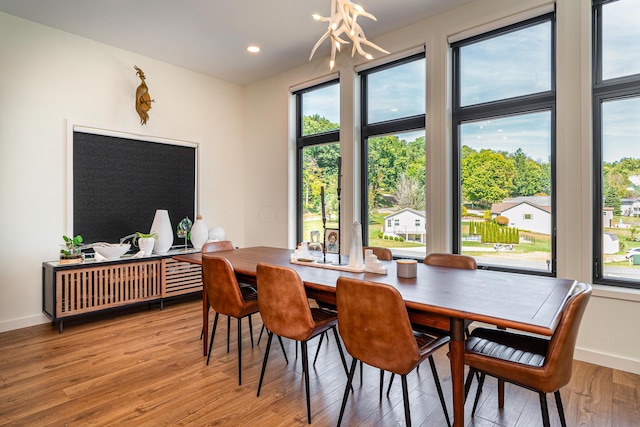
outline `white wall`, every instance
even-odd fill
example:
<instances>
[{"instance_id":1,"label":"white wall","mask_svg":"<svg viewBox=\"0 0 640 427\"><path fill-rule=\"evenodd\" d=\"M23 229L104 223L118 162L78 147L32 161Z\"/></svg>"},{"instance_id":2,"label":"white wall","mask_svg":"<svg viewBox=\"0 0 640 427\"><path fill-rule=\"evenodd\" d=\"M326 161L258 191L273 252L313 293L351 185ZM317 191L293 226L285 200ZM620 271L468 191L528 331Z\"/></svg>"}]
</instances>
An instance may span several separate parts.
<instances>
[{"instance_id":1,"label":"white wall","mask_svg":"<svg viewBox=\"0 0 640 427\"><path fill-rule=\"evenodd\" d=\"M244 245L244 157L243 142L245 125L243 88L125 51L0 13L0 222L3 230L0 248L0 331L49 321L42 314L42 261L57 259L63 234L67 234L65 212L66 120L135 133L190 141L200 143L201 213L208 226L222 225L236 244ZM140 82L133 65L144 70L151 95L154 99L148 123L143 127L134 108L135 90Z\"/></svg>"},{"instance_id":2,"label":"white wall","mask_svg":"<svg viewBox=\"0 0 640 427\"><path fill-rule=\"evenodd\" d=\"M591 164L590 59L590 0L557 0L557 200L558 239L557 246L559 276L591 283L591 193L592 189ZM473 3L376 39L375 43L394 53L424 44L427 57L427 183L428 252L451 250L451 188L450 68L447 36L483 25L546 3L546 0L479 0ZM247 92L248 118L251 122L247 132L246 245L263 244L293 245L293 238L285 239L295 219L294 198L290 190L294 182L294 145L288 125L292 112L289 108L289 87L317 78L329 72L325 58L249 86ZM583 360L640 373L640 342L634 339L640 319L640 292L596 286L581 329L576 356ZM354 185L358 162L357 133L353 119L358 116L353 103L357 96L353 66L359 59L351 60L349 49L336 60L341 82L341 148L345 178L352 193L343 197L343 221L347 224L358 217Z\"/></svg>"}]
</instances>

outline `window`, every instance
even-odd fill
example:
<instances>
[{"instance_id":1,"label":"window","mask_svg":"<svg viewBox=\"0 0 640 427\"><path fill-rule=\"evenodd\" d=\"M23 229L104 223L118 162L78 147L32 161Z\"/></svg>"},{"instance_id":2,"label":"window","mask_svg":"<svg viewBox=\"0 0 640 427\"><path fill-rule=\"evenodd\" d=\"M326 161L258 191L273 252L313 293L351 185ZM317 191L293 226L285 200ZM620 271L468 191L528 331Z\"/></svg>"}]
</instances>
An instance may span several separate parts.
<instances>
[{"instance_id":1,"label":"window","mask_svg":"<svg viewBox=\"0 0 640 427\"><path fill-rule=\"evenodd\" d=\"M337 186L338 160L340 156L339 133L339 84L336 80L296 92L297 146L297 224L296 237L297 241L316 241L322 234L323 227L322 218L322 191L324 187L326 224L326 228L337 228Z\"/></svg>"},{"instance_id":2,"label":"window","mask_svg":"<svg viewBox=\"0 0 640 427\"><path fill-rule=\"evenodd\" d=\"M452 44L453 66L453 133L454 207L455 221L453 233L454 252L472 256L483 268L551 275L555 274L555 234L553 166L555 138L555 103L554 14L548 14Z\"/></svg>"},{"instance_id":3,"label":"window","mask_svg":"<svg viewBox=\"0 0 640 427\"><path fill-rule=\"evenodd\" d=\"M415 225L416 227L420 227L421 222L420 219L416 219L415 221Z\"/></svg>"},{"instance_id":4,"label":"window","mask_svg":"<svg viewBox=\"0 0 640 427\"><path fill-rule=\"evenodd\" d=\"M593 84L594 208L594 227L593 268L594 282L640 288L640 257L634 256L633 251L640 246L640 220L638 216L640 204L640 97L640 27L637 20L640 15L640 4L637 0L593 1Z\"/></svg>"},{"instance_id":5,"label":"window","mask_svg":"<svg viewBox=\"0 0 640 427\"><path fill-rule=\"evenodd\" d=\"M362 120L361 124L362 170L362 205L363 242L369 246L381 246L390 248L395 256L412 257L423 259L426 254L425 239L426 229L416 230L411 211L416 211L423 217L425 210L425 135L424 131L426 102L426 62L424 52L360 72L362 97L361 102ZM392 227L390 215L396 215ZM382 227L386 219L387 227Z\"/></svg>"}]
</instances>

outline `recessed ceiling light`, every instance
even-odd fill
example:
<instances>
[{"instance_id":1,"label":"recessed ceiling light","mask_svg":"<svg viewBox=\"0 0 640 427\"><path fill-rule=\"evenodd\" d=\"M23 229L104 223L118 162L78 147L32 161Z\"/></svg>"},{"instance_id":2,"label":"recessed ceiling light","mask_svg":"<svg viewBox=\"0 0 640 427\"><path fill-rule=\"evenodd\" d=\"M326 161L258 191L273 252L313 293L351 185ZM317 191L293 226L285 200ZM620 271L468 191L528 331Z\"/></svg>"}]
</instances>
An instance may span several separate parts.
<instances>
[{"instance_id":1,"label":"recessed ceiling light","mask_svg":"<svg viewBox=\"0 0 640 427\"><path fill-rule=\"evenodd\" d=\"M255 45L250 45L248 46L247 46L246 50L251 53L256 53L260 52L260 47L259 47Z\"/></svg>"}]
</instances>

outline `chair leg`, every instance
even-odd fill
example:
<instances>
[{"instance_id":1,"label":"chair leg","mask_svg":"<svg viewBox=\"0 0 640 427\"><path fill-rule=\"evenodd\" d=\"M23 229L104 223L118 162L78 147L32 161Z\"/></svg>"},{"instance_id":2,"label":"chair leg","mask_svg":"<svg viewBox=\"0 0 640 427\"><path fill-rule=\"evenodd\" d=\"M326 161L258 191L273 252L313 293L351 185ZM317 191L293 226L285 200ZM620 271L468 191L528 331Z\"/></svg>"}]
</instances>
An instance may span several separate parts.
<instances>
[{"instance_id":1,"label":"chair leg","mask_svg":"<svg viewBox=\"0 0 640 427\"><path fill-rule=\"evenodd\" d=\"M477 408L477 403L478 405L480 395L482 391L483 384L487 374L481 373L476 394L472 411L472 418L475 414L475 412Z\"/></svg>"},{"instance_id":2,"label":"chair leg","mask_svg":"<svg viewBox=\"0 0 640 427\"><path fill-rule=\"evenodd\" d=\"M237 330L238 348L238 369L239 385L241 385L241 378L242 374L241 359L242 339L241 322L241 318L238 318L237 322L238 332Z\"/></svg>"},{"instance_id":3,"label":"chair leg","mask_svg":"<svg viewBox=\"0 0 640 427\"><path fill-rule=\"evenodd\" d=\"M332 327L334 335L338 348L342 363L346 374L348 375L348 371L345 356L342 348L337 330L335 327Z\"/></svg>"},{"instance_id":4,"label":"chair leg","mask_svg":"<svg viewBox=\"0 0 640 427\"><path fill-rule=\"evenodd\" d=\"M265 332L265 327L263 323L259 336L258 340L258 344L259 346L264 330Z\"/></svg>"},{"instance_id":5,"label":"chair leg","mask_svg":"<svg viewBox=\"0 0 640 427\"><path fill-rule=\"evenodd\" d=\"M498 400L498 407L500 408L504 408L504 397L505 381L501 379L497 379Z\"/></svg>"},{"instance_id":6,"label":"chair leg","mask_svg":"<svg viewBox=\"0 0 640 427\"><path fill-rule=\"evenodd\" d=\"M230 351L230 334L231 320L230 316L227 316L227 353L231 352Z\"/></svg>"},{"instance_id":7,"label":"chair leg","mask_svg":"<svg viewBox=\"0 0 640 427\"><path fill-rule=\"evenodd\" d=\"M258 398L260 395L261 388L263 381L264 375L266 368L269 354L272 341L273 335L274 334L269 331L268 332L268 337L267 346L263 360L262 368L257 393Z\"/></svg>"},{"instance_id":8,"label":"chair leg","mask_svg":"<svg viewBox=\"0 0 640 427\"><path fill-rule=\"evenodd\" d=\"M281 348L282 349L286 364L288 365L288 360L287 356L283 343L282 339L279 335L278 338Z\"/></svg>"},{"instance_id":9,"label":"chair leg","mask_svg":"<svg viewBox=\"0 0 640 427\"><path fill-rule=\"evenodd\" d=\"M559 390L558 390L554 392L556 403L556 404L560 419L562 427L566 427L566 421L563 408L560 392Z\"/></svg>"},{"instance_id":10,"label":"chair leg","mask_svg":"<svg viewBox=\"0 0 640 427\"><path fill-rule=\"evenodd\" d=\"M387 390L387 397L389 396L391 388L392 385L395 377L395 373L392 372L391 375L390 381Z\"/></svg>"},{"instance_id":11,"label":"chair leg","mask_svg":"<svg viewBox=\"0 0 640 427\"><path fill-rule=\"evenodd\" d=\"M411 427L411 422L410 409L408 395L408 389L406 375L402 375L401 377L403 394L404 408L405 416L405 422L407 427Z\"/></svg>"},{"instance_id":12,"label":"chair leg","mask_svg":"<svg viewBox=\"0 0 640 427\"><path fill-rule=\"evenodd\" d=\"M303 368L303 373L305 381L306 402L307 408L308 424L311 424L310 396L309 377L308 361L307 348L307 341L301 341L302 360Z\"/></svg>"},{"instance_id":13,"label":"chair leg","mask_svg":"<svg viewBox=\"0 0 640 427\"><path fill-rule=\"evenodd\" d=\"M432 356L429 356L429 361L432 372L437 390L439 397L443 410L448 427L451 427L451 423L449 415L447 409L441 385L434 360Z\"/></svg>"},{"instance_id":14,"label":"chair leg","mask_svg":"<svg viewBox=\"0 0 640 427\"><path fill-rule=\"evenodd\" d=\"M216 329L219 316L219 313L216 312L216 315L215 315L213 328L211 333L211 337L209 345L209 349L207 357L207 361L206 363L208 366L211 355L212 348L215 336Z\"/></svg>"},{"instance_id":15,"label":"chair leg","mask_svg":"<svg viewBox=\"0 0 640 427\"><path fill-rule=\"evenodd\" d=\"M379 396L380 402L382 401L383 391L384 374L384 370L380 369L380 389Z\"/></svg>"},{"instance_id":16,"label":"chair leg","mask_svg":"<svg viewBox=\"0 0 640 427\"><path fill-rule=\"evenodd\" d=\"M477 371L475 369L471 368L470 368L466 379L465 382L464 397L465 401L466 401L471 385L473 381L474 375Z\"/></svg>"},{"instance_id":17,"label":"chair leg","mask_svg":"<svg viewBox=\"0 0 640 427\"><path fill-rule=\"evenodd\" d=\"M251 347L254 348L254 342L252 328L252 316L250 315L249 314L248 318L250 335Z\"/></svg>"},{"instance_id":18,"label":"chair leg","mask_svg":"<svg viewBox=\"0 0 640 427\"><path fill-rule=\"evenodd\" d=\"M326 334L326 331L321 334L317 347L313 363L314 368L315 367L316 361L319 354L320 349L324 338ZM328 337L327 335L327 339L328 341Z\"/></svg>"},{"instance_id":19,"label":"chair leg","mask_svg":"<svg viewBox=\"0 0 640 427\"><path fill-rule=\"evenodd\" d=\"M548 407L545 393L539 392L539 396L540 402L543 421L543 427L550 427L550 423L549 416Z\"/></svg>"},{"instance_id":20,"label":"chair leg","mask_svg":"<svg viewBox=\"0 0 640 427\"><path fill-rule=\"evenodd\" d=\"M353 358L350 369L348 374L348 378L343 397L340 413L337 425L337 427L340 427L346 406L347 401L352 382L353 377L356 367L358 360L355 358Z\"/></svg>"}]
</instances>

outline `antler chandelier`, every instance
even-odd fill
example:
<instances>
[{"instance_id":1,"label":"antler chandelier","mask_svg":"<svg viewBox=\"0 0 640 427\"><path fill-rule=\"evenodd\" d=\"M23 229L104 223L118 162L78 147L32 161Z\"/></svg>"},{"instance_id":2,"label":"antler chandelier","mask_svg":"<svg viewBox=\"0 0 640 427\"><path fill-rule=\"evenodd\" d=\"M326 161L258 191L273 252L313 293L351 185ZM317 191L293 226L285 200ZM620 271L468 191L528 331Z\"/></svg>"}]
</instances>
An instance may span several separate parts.
<instances>
[{"instance_id":1,"label":"antler chandelier","mask_svg":"<svg viewBox=\"0 0 640 427\"><path fill-rule=\"evenodd\" d=\"M330 68L334 69L336 50L340 51L342 44L349 44L349 42L341 37L344 33L353 43L352 52L352 58L356 52L367 59L373 59L372 55L363 50L362 45L366 45L383 53L390 53L375 44L367 40L361 27L356 21L359 16L363 16L371 19L377 21L376 17L366 12L360 5L352 3L350 0L332 0L331 7L331 17L323 17L316 14L312 15L315 20L323 21L329 23L328 30L318 41L313 48L309 60L311 60L318 47L328 38L331 40L331 53Z\"/></svg>"}]
</instances>

